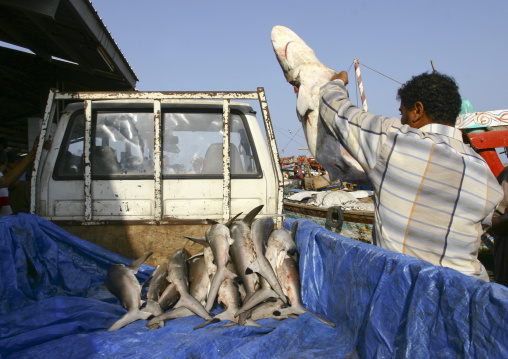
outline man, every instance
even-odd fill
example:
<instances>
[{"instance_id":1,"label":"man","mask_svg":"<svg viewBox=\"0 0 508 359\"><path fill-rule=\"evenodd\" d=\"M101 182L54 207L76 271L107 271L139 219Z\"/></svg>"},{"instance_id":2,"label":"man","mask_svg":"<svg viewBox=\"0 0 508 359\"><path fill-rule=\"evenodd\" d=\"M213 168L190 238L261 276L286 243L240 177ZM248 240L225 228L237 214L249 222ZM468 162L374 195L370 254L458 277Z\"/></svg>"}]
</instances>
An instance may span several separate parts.
<instances>
[{"instance_id":1,"label":"man","mask_svg":"<svg viewBox=\"0 0 508 359\"><path fill-rule=\"evenodd\" d=\"M0 175L0 190L13 191L15 192L15 196L10 201L11 195L7 192L7 197L4 195L0 195L0 215L3 215L12 213L11 204L15 209L14 213L23 212L29 212L30 190L30 183L26 181L22 181L18 182L18 180L32 164L35 159L37 147L39 142L39 136L37 136L31 151L19 161L12 164L2 177ZM0 169L3 173L7 168L7 154L3 155L4 150L0 149ZM43 143L43 149L49 149L51 144L51 136Z\"/></svg>"},{"instance_id":2,"label":"man","mask_svg":"<svg viewBox=\"0 0 508 359\"><path fill-rule=\"evenodd\" d=\"M319 102L313 108L309 105L307 115L313 111L319 111L319 119L329 135L333 135L360 164L374 187L375 219L373 235L374 244L387 249L417 257L437 265L453 268L465 274L488 281L486 270L477 258L483 224L490 225L492 211L502 198L502 191L485 161L463 142L461 132L453 127L461 106L461 100L455 80L437 73L425 74L414 77L399 89L397 98L401 101L401 120L371 114L353 105L349 99L347 91L348 77L346 72L337 72L328 68L319 62L310 48L295 34L280 28L272 32L272 42L277 42L276 53L287 80L291 83L310 98L302 102L298 98L297 111L301 114L303 105L314 102L308 94L319 93ZM288 39L286 44L281 43L280 38Z\"/></svg>"}]
</instances>

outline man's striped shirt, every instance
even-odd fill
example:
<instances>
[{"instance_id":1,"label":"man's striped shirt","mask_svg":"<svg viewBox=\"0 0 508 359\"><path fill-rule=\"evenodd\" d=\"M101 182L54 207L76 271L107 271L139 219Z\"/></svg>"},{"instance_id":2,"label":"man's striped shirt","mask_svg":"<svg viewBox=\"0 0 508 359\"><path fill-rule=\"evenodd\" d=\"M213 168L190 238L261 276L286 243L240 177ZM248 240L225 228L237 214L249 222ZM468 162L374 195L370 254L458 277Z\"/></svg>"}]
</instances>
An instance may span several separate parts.
<instances>
[{"instance_id":1,"label":"man's striped shirt","mask_svg":"<svg viewBox=\"0 0 508 359\"><path fill-rule=\"evenodd\" d=\"M401 124L399 119L373 115L353 105L347 95L347 90L342 81L336 80L321 87L320 119L356 160L362 165L374 188L375 220L373 235L374 243L381 247L413 256L437 265L453 268L463 273L489 281L486 271L477 258L483 224L490 225L492 212L503 196L502 190L485 161L468 146L464 144L460 130L444 125L435 123L416 129Z\"/></svg>"}]
</instances>

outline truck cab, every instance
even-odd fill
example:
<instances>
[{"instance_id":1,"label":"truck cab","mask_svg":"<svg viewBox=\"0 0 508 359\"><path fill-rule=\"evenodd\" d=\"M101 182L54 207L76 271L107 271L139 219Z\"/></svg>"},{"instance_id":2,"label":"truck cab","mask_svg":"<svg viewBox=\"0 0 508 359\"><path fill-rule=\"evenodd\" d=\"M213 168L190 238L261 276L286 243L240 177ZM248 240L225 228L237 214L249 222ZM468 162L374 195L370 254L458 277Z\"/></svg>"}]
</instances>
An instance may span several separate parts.
<instances>
[{"instance_id":1,"label":"truck cab","mask_svg":"<svg viewBox=\"0 0 508 359\"><path fill-rule=\"evenodd\" d=\"M282 174L264 93L261 88L251 93L166 93L162 92L94 93L51 93L43 129L45 137L52 131L52 144L46 156L36 158L36 175L32 183L32 204L34 213L52 221L68 231L108 249L132 258L149 251L153 251L152 262L158 263L186 243L184 236L202 237L208 225L206 220L225 221L236 214L248 212L259 205L264 205L260 215L278 218L278 226L282 225ZM244 102L232 102L231 98L259 100L268 142L264 136L252 105ZM58 116L52 116L56 111L58 100L72 100ZM47 130L53 121L54 131Z\"/></svg>"}]
</instances>

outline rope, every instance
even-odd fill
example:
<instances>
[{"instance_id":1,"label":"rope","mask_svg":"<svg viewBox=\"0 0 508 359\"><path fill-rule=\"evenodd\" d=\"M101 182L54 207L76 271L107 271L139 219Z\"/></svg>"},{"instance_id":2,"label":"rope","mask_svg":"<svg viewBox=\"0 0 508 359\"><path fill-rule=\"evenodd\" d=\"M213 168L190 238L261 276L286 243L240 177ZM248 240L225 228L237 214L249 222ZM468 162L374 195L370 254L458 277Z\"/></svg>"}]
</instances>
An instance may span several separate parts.
<instances>
[{"instance_id":1,"label":"rope","mask_svg":"<svg viewBox=\"0 0 508 359\"><path fill-rule=\"evenodd\" d=\"M404 84L400 82L380 72L368 66L363 63L358 62L361 64L361 65L381 75L388 78L389 79L402 85Z\"/></svg>"},{"instance_id":2,"label":"rope","mask_svg":"<svg viewBox=\"0 0 508 359\"><path fill-rule=\"evenodd\" d=\"M302 128L303 127L300 127L293 137L291 139L281 151L281 153L283 153L286 147L292 142L293 142L294 137L296 137L298 133L299 133Z\"/></svg>"}]
</instances>

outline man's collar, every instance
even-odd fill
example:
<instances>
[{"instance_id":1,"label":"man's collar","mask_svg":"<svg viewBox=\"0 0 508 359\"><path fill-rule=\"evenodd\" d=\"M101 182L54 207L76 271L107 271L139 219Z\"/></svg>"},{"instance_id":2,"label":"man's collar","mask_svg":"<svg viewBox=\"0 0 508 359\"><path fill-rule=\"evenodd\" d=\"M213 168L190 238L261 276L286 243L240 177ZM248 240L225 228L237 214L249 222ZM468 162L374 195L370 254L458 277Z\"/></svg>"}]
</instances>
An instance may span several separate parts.
<instances>
[{"instance_id":1,"label":"man's collar","mask_svg":"<svg viewBox=\"0 0 508 359\"><path fill-rule=\"evenodd\" d=\"M460 130L454 127L437 123L432 123L419 128L419 130L423 132L427 132L439 134L456 139L457 140L462 141L462 134Z\"/></svg>"}]
</instances>

